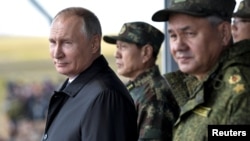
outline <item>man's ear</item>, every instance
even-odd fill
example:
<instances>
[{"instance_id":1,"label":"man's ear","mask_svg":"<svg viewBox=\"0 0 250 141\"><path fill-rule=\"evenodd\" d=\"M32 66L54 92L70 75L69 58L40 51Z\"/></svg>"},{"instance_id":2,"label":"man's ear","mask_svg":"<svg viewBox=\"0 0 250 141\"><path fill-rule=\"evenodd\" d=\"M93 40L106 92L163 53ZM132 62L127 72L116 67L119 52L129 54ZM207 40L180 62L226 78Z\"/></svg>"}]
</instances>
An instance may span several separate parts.
<instances>
[{"instance_id":1,"label":"man's ear","mask_svg":"<svg viewBox=\"0 0 250 141\"><path fill-rule=\"evenodd\" d=\"M228 45L230 42L232 37L231 34L231 24L227 22L223 22L222 24L221 22L219 29L222 36L222 43L224 46L228 46Z\"/></svg>"},{"instance_id":2,"label":"man's ear","mask_svg":"<svg viewBox=\"0 0 250 141\"><path fill-rule=\"evenodd\" d=\"M146 62L152 58L153 54L153 47L151 45L147 44L143 46L142 49L143 62Z\"/></svg>"},{"instance_id":3,"label":"man's ear","mask_svg":"<svg viewBox=\"0 0 250 141\"><path fill-rule=\"evenodd\" d=\"M92 52L95 53L99 51L100 49L100 43L101 37L98 35L94 35L92 38L92 42L91 40L92 43L91 44Z\"/></svg>"}]
</instances>

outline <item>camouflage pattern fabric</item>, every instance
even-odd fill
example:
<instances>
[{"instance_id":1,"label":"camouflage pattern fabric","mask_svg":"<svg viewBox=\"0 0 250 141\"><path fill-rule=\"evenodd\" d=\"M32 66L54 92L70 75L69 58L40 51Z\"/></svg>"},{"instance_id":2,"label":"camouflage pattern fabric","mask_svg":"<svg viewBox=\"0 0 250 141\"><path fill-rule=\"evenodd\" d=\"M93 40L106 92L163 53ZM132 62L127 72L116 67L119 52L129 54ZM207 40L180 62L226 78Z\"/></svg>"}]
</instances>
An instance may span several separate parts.
<instances>
[{"instance_id":1,"label":"camouflage pattern fabric","mask_svg":"<svg viewBox=\"0 0 250 141\"><path fill-rule=\"evenodd\" d=\"M185 74L180 71L175 71L177 72L172 72L165 74L164 75L164 76L168 82L170 85L171 83L171 87L172 93L173 93L176 100L179 106L183 106L189 98L189 94L187 90L187 86L186 85L185 80L187 76L187 74ZM178 93L178 95L175 94Z\"/></svg>"},{"instance_id":2,"label":"camouflage pattern fabric","mask_svg":"<svg viewBox=\"0 0 250 141\"><path fill-rule=\"evenodd\" d=\"M242 1L241 1L238 7L236 12L234 14L233 12L233 17L249 18L250 18L250 0L244 0Z\"/></svg>"},{"instance_id":3,"label":"camouflage pattern fabric","mask_svg":"<svg viewBox=\"0 0 250 141\"><path fill-rule=\"evenodd\" d=\"M147 70L139 76L133 81L128 82L127 87L131 95L134 100L138 114L138 121L137 119L139 130L139 141L168 141L172 140L172 128L178 116L179 112L179 108L176 101L173 96L165 80L160 73L158 66L154 66L153 68Z\"/></svg>"},{"instance_id":4,"label":"camouflage pattern fabric","mask_svg":"<svg viewBox=\"0 0 250 141\"><path fill-rule=\"evenodd\" d=\"M183 74L184 79L179 79L175 73L165 75L174 92L176 98L181 105L181 112L173 131L173 141L207 141L207 125L217 125L224 124L229 125L246 124L250 124L250 70L250 40L244 40L237 43L232 47L229 48L222 56L219 62L212 70L204 81L199 81L193 77ZM181 88L175 80L176 77L179 81L179 85L186 86Z\"/></svg>"},{"instance_id":5,"label":"camouflage pattern fabric","mask_svg":"<svg viewBox=\"0 0 250 141\"><path fill-rule=\"evenodd\" d=\"M104 41L108 43L115 44L116 44L116 41L119 40L130 43L134 43L140 46L142 46L148 44L152 45L154 54L157 55L160 49L162 43L164 39L164 34L159 30L153 26L147 23L137 21L139 22L129 22L124 24L121 29L118 35L116 36L108 36L106 34L103 38Z\"/></svg>"},{"instance_id":6,"label":"camouflage pattern fabric","mask_svg":"<svg viewBox=\"0 0 250 141\"><path fill-rule=\"evenodd\" d=\"M172 13L181 13L190 15L194 16L198 16L203 17L214 15L219 17L225 20L230 21L236 4L235 0L170 0L171 5L167 8L162 10L160 10L153 14L152 19L154 21L168 21L169 19L169 15Z\"/></svg>"}]
</instances>

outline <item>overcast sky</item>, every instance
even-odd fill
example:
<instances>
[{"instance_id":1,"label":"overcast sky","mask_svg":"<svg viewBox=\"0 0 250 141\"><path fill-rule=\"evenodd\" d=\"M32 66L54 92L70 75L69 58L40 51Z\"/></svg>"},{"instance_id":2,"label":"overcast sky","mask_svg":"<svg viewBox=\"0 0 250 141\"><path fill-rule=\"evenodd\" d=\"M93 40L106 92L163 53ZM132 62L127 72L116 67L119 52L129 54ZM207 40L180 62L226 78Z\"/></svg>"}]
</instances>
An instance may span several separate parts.
<instances>
[{"instance_id":1,"label":"overcast sky","mask_svg":"<svg viewBox=\"0 0 250 141\"><path fill-rule=\"evenodd\" d=\"M102 25L103 34L118 33L124 22L137 21L144 21L152 24L159 28L163 29L164 23L153 22L151 19L152 14L157 11L164 8L164 0L36 0L48 13L52 18L59 11L64 8L72 6L79 6L84 7L90 10L95 13L98 17ZM32 5L31 0L6 0L0 3L0 15L1 19L0 26L0 35L14 35L37 36L47 36L49 31L49 22L47 18Z\"/></svg>"},{"instance_id":2,"label":"overcast sky","mask_svg":"<svg viewBox=\"0 0 250 141\"><path fill-rule=\"evenodd\" d=\"M102 25L103 34L109 34L118 33L121 27L125 22L138 21L144 21L149 23L153 25L162 30L164 26L164 22L154 22L151 20L152 14L159 10L164 8L164 0L36 0L48 13L52 18L56 13L64 8L72 6L79 6L84 7L90 10L95 13L98 17ZM0 25L0 35L17 36L43 36L47 37L49 32L49 22L47 18L31 3L31 0L1 0L0 5L0 16L1 20Z\"/></svg>"}]
</instances>

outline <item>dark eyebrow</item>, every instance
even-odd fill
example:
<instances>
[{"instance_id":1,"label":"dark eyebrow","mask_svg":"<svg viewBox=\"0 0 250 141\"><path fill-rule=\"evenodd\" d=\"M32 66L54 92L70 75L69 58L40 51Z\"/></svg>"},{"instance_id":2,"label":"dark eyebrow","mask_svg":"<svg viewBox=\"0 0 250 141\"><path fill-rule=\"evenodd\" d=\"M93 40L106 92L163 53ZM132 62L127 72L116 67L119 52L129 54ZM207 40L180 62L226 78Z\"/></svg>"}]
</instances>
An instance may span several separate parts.
<instances>
[{"instance_id":1,"label":"dark eyebrow","mask_svg":"<svg viewBox=\"0 0 250 141\"><path fill-rule=\"evenodd\" d=\"M181 31L185 31L191 28L190 26L186 26L186 27L181 28Z\"/></svg>"},{"instance_id":2,"label":"dark eyebrow","mask_svg":"<svg viewBox=\"0 0 250 141\"><path fill-rule=\"evenodd\" d=\"M179 29L178 30L182 32L184 32L192 28L191 27L191 26L188 25ZM168 33L172 33L173 31L174 30L170 29L169 28Z\"/></svg>"},{"instance_id":3,"label":"dark eyebrow","mask_svg":"<svg viewBox=\"0 0 250 141\"><path fill-rule=\"evenodd\" d=\"M179 29L178 30L182 31L182 32L190 29L191 27L188 25ZM168 33L172 33L174 31L172 29L168 29Z\"/></svg>"}]
</instances>

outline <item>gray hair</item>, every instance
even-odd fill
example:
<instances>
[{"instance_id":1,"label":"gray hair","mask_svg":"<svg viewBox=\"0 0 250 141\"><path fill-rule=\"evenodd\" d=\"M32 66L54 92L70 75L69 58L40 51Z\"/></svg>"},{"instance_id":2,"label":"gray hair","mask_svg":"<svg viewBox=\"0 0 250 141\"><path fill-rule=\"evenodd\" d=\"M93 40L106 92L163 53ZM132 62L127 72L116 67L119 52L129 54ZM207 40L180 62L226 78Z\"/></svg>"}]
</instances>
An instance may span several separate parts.
<instances>
[{"instance_id":1,"label":"gray hair","mask_svg":"<svg viewBox=\"0 0 250 141\"><path fill-rule=\"evenodd\" d=\"M83 24L82 29L83 35L84 33L87 37L89 39L95 35L99 35L100 37L102 36L102 32L101 25L99 20L95 14L89 10L81 7L71 7L64 9L57 14L54 18L53 21L59 16L62 15L66 15L73 16L71 15L77 16L83 19Z\"/></svg>"},{"instance_id":2,"label":"gray hair","mask_svg":"<svg viewBox=\"0 0 250 141\"><path fill-rule=\"evenodd\" d=\"M213 15L209 16L205 18L210 22L212 26L217 26L221 23L225 21L226 20L224 20L221 18L217 16Z\"/></svg>"},{"instance_id":3,"label":"gray hair","mask_svg":"<svg viewBox=\"0 0 250 141\"><path fill-rule=\"evenodd\" d=\"M212 15L207 17L206 18L210 23L213 27L216 27L223 22L226 22L231 23L231 21L225 20L217 16ZM231 36L231 39L229 43L229 44L233 44L233 39Z\"/></svg>"}]
</instances>

